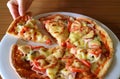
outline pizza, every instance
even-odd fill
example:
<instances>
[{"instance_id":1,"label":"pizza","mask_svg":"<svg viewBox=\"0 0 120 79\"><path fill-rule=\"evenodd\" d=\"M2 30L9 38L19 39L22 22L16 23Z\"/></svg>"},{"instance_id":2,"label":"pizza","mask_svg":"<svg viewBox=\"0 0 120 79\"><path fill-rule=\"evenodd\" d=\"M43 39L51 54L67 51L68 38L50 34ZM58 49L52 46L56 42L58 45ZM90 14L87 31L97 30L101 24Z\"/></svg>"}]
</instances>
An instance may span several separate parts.
<instances>
[{"instance_id":1,"label":"pizza","mask_svg":"<svg viewBox=\"0 0 120 79\"><path fill-rule=\"evenodd\" d=\"M23 45L15 44L11 47L11 58L13 67L18 74L19 74L21 78L32 79L103 79L109 68L111 64L114 54L113 42L107 32L95 21L93 19L80 17L73 17L65 15L57 14L53 14L55 15L50 15L43 17L39 17L39 21L49 34L50 36L56 40L55 43L58 44L54 47L45 47L46 43L44 46L38 46L27 44ZM19 37L19 32L15 35ZM27 22L32 19L29 19L25 21ZM14 26L14 31L15 29L18 26ZM37 29L35 25L35 27L35 32ZM13 31L13 29L11 33L15 33ZM29 32L29 30L28 30L24 32ZM43 34L44 37L47 34ZM37 37L39 36L35 35L37 39ZM22 21L17 22L18 23ZM29 26L30 25L26 26L29 27ZM49 44L52 45L52 44L53 43Z\"/></svg>"}]
</instances>

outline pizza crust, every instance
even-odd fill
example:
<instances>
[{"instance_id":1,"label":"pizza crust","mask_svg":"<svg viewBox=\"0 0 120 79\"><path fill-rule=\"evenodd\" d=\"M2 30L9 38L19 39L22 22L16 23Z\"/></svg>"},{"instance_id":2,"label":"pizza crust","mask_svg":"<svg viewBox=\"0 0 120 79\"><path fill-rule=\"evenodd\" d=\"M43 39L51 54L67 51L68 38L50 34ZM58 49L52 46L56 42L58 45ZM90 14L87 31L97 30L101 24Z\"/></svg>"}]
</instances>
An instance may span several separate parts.
<instances>
[{"instance_id":1,"label":"pizza crust","mask_svg":"<svg viewBox=\"0 0 120 79\"><path fill-rule=\"evenodd\" d=\"M114 56L114 50L113 43L110 37L106 31L100 26L94 22L96 25L95 27L99 32L100 33L104 34L105 37L104 40L102 40L104 43L108 45L109 49L109 57L108 57L106 62L100 71L98 75L98 77L103 77L107 72L110 66Z\"/></svg>"}]
</instances>

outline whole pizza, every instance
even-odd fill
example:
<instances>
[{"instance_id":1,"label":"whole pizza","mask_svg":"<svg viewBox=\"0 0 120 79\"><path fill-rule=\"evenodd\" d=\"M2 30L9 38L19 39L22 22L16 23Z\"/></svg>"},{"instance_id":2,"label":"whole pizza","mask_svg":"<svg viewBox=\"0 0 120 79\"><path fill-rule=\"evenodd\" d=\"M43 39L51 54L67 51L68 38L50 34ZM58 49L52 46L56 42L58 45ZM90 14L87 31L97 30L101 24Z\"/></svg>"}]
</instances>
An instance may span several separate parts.
<instances>
[{"instance_id":1,"label":"whole pizza","mask_svg":"<svg viewBox=\"0 0 120 79\"><path fill-rule=\"evenodd\" d=\"M42 43L45 46L39 45L39 46L28 44L20 45L22 44L14 44L11 48L11 54L12 65L15 70L21 78L28 79L103 79L103 78L109 69L114 53L113 43L110 37L106 31L95 21L93 19L80 17L72 17L67 15L59 14L51 14L49 15L44 17L40 17L39 20L32 18L28 15L18 17L17 19L13 21L7 31L7 33L21 39L38 43ZM47 45L52 46L50 45L56 44L56 46L52 47L46 47L45 45ZM38 22L39 24L41 26L38 26Z\"/></svg>"}]
</instances>

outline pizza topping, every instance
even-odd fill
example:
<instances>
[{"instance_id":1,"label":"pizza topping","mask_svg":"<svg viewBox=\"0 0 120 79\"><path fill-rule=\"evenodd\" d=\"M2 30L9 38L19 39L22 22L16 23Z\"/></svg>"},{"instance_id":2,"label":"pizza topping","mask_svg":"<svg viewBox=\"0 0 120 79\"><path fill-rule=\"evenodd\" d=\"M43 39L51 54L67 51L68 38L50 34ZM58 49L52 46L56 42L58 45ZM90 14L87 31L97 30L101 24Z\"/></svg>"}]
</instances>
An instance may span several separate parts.
<instances>
[{"instance_id":1,"label":"pizza topping","mask_svg":"<svg viewBox=\"0 0 120 79\"><path fill-rule=\"evenodd\" d=\"M56 77L56 75L59 69L59 64L57 64L54 68L50 68L46 69L46 73L50 79L55 79Z\"/></svg>"},{"instance_id":2,"label":"pizza topping","mask_svg":"<svg viewBox=\"0 0 120 79\"><path fill-rule=\"evenodd\" d=\"M75 48L71 48L70 53L74 54L76 58L81 59L79 60L84 59L86 59L86 53L85 49L82 49L78 48L80 49Z\"/></svg>"},{"instance_id":3,"label":"pizza topping","mask_svg":"<svg viewBox=\"0 0 120 79\"><path fill-rule=\"evenodd\" d=\"M28 40L35 42L43 43L50 44L52 43L51 39L46 35L45 35L40 31L39 31L38 27L37 20L36 20L32 18L28 18L27 21L25 17L26 17L28 16L24 16L18 19L21 21L14 20L16 21L16 24L12 25L12 28L8 29L8 33L23 39L26 40L30 41Z\"/></svg>"},{"instance_id":4,"label":"pizza topping","mask_svg":"<svg viewBox=\"0 0 120 79\"><path fill-rule=\"evenodd\" d=\"M24 45L23 46L19 46L18 48L23 54L27 54L32 50L31 47L32 46Z\"/></svg>"},{"instance_id":5,"label":"pizza topping","mask_svg":"<svg viewBox=\"0 0 120 79\"><path fill-rule=\"evenodd\" d=\"M96 40L92 40L88 42L88 47L91 48L100 48L101 46L101 45L100 41Z\"/></svg>"},{"instance_id":6,"label":"pizza topping","mask_svg":"<svg viewBox=\"0 0 120 79\"><path fill-rule=\"evenodd\" d=\"M59 45L61 46L63 42L67 39L68 35L68 31L67 26L63 23L65 22L59 21L51 21L53 22L46 23L45 26L52 36L57 39ZM64 34L65 33L67 34Z\"/></svg>"},{"instance_id":7,"label":"pizza topping","mask_svg":"<svg viewBox=\"0 0 120 79\"><path fill-rule=\"evenodd\" d=\"M68 59L66 64L66 68L71 71L74 72L85 72L89 70L90 65L87 61L83 60L73 59Z\"/></svg>"},{"instance_id":8,"label":"pizza topping","mask_svg":"<svg viewBox=\"0 0 120 79\"><path fill-rule=\"evenodd\" d=\"M91 63L89 61L82 59L78 60L80 61L89 68L91 67Z\"/></svg>"},{"instance_id":9,"label":"pizza topping","mask_svg":"<svg viewBox=\"0 0 120 79\"><path fill-rule=\"evenodd\" d=\"M37 29L38 27L37 28L37 23L35 19L31 19L27 21L25 25L25 26L33 29Z\"/></svg>"},{"instance_id":10,"label":"pizza topping","mask_svg":"<svg viewBox=\"0 0 120 79\"><path fill-rule=\"evenodd\" d=\"M70 30L70 32L79 31L81 27L81 23L80 22L75 20L72 24Z\"/></svg>"},{"instance_id":11,"label":"pizza topping","mask_svg":"<svg viewBox=\"0 0 120 79\"><path fill-rule=\"evenodd\" d=\"M61 59L64 53L65 52L61 49L58 49L54 51L53 56L54 56L58 59Z\"/></svg>"},{"instance_id":12,"label":"pizza topping","mask_svg":"<svg viewBox=\"0 0 120 79\"><path fill-rule=\"evenodd\" d=\"M83 35L79 32L77 31L75 32L71 32L69 36L70 42L73 43L79 40L82 36Z\"/></svg>"},{"instance_id":13,"label":"pizza topping","mask_svg":"<svg viewBox=\"0 0 120 79\"><path fill-rule=\"evenodd\" d=\"M23 26L22 24L18 24L16 28L15 26L15 31L18 33L22 30Z\"/></svg>"},{"instance_id":14,"label":"pizza topping","mask_svg":"<svg viewBox=\"0 0 120 79\"><path fill-rule=\"evenodd\" d=\"M63 33L64 28L62 24L61 23L63 22L58 22L52 21L54 22L50 22L49 25L47 22L46 27L48 27L49 31L55 33L53 34L58 34ZM62 26L61 27L61 25L62 25Z\"/></svg>"},{"instance_id":15,"label":"pizza topping","mask_svg":"<svg viewBox=\"0 0 120 79\"><path fill-rule=\"evenodd\" d=\"M72 72L68 70L65 68L60 71L61 75L60 75L62 79L75 79L76 75L76 72Z\"/></svg>"},{"instance_id":16,"label":"pizza topping","mask_svg":"<svg viewBox=\"0 0 120 79\"><path fill-rule=\"evenodd\" d=\"M93 30L89 32L89 33L82 37L85 39L89 39L94 37L94 31Z\"/></svg>"},{"instance_id":17,"label":"pizza topping","mask_svg":"<svg viewBox=\"0 0 120 79\"><path fill-rule=\"evenodd\" d=\"M98 56L97 56L94 54L88 53L87 55L87 59L92 63L96 62L100 59L101 55L101 54Z\"/></svg>"}]
</instances>

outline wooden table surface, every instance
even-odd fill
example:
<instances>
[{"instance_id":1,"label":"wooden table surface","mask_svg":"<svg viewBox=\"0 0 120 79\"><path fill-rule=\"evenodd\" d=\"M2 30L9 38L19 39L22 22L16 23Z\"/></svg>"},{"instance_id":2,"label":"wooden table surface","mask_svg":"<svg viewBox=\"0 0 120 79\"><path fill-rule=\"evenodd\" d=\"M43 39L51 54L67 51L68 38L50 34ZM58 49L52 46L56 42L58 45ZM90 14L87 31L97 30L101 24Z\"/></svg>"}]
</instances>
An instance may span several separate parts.
<instances>
[{"instance_id":1,"label":"wooden table surface","mask_svg":"<svg viewBox=\"0 0 120 79\"><path fill-rule=\"evenodd\" d=\"M41 13L54 12L60 11L60 12L64 11L65 12L72 12L86 15L98 20L103 23L110 29L114 32L116 36L120 39L120 0L34 0L31 6L28 11L31 11L33 14L33 16ZM8 0L0 0L0 40L1 40L3 36L4 36L9 25L12 21L13 20L10 14L6 5L6 4Z\"/></svg>"}]
</instances>

